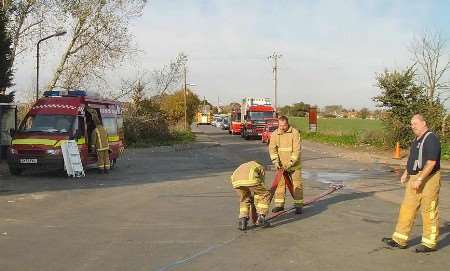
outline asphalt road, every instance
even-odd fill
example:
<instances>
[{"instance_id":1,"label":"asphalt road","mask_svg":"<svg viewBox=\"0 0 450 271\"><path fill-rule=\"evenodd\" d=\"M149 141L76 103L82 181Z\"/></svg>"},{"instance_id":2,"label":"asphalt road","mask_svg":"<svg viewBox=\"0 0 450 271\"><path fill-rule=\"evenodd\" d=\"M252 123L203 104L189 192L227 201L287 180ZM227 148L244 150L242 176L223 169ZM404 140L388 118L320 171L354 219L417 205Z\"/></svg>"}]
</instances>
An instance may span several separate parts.
<instances>
[{"instance_id":1,"label":"asphalt road","mask_svg":"<svg viewBox=\"0 0 450 271\"><path fill-rule=\"evenodd\" d=\"M255 159L269 165L267 147L258 141L248 141L213 127L205 126L197 129L199 142L185 148L129 149L111 174L102 176L88 170L88 177L81 179L64 178L61 174L42 172L29 172L19 177L0 175L0 270L244 270L435 270L450 271L450 235L447 227L443 224L439 251L429 255L417 255L411 250L391 250L382 245L380 238L391 235L399 206L387 200L382 200L371 192L360 192L347 188L305 209L303 216L288 215L278 219L269 229L257 229L241 232L236 229L238 206L238 199L229 182L230 173L242 162ZM377 163L367 163L344 159L313 144L304 144L302 155L306 197L322 193L331 181L369 184L381 181L389 182L397 178L391 167ZM419 244L421 224L419 220L415 227L412 245ZM274 172L268 172L266 184L272 180Z\"/></svg>"}]
</instances>

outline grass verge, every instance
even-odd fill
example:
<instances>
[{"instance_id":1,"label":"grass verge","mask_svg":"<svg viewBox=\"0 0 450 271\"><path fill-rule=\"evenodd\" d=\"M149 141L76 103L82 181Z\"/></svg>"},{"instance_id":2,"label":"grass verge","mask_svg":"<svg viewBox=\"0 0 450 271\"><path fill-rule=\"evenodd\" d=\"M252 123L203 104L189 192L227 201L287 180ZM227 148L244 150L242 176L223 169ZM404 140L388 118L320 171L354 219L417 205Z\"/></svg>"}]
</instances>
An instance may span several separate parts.
<instances>
[{"instance_id":1,"label":"grass verge","mask_svg":"<svg viewBox=\"0 0 450 271\"><path fill-rule=\"evenodd\" d=\"M135 148L142 148L160 146L169 146L179 144L186 144L194 141L195 139L195 134L190 131L173 131L170 136L165 138L151 138L140 141L137 142L129 145L128 147Z\"/></svg>"}]
</instances>

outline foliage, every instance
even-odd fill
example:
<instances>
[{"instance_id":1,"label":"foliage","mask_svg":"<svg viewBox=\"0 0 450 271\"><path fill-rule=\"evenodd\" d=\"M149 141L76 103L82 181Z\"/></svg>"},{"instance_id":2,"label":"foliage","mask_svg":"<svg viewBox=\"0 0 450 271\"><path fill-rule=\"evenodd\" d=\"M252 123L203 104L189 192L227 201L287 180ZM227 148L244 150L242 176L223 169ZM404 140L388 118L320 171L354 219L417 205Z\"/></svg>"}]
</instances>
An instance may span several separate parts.
<instances>
[{"instance_id":1,"label":"foliage","mask_svg":"<svg viewBox=\"0 0 450 271\"><path fill-rule=\"evenodd\" d=\"M368 118L370 113L369 109L364 107L364 108L361 109L358 113L359 117L362 119L366 119Z\"/></svg>"},{"instance_id":2,"label":"foliage","mask_svg":"<svg viewBox=\"0 0 450 271\"><path fill-rule=\"evenodd\" d=\"M310 106L309 104L305 104L304 102L299 102L301 103L296 103L292 105L287 105L283 107L280 108L280 113L283 115L291 116L302 117L306 116Z\"/></svg>"},{"instance_id":3,"label":"foliage","mask_svg":"<svg viewBox=\"0 0 450 271\"><path fill-rule=\"evenodd\" d=\"M125 57L133 52L129 27L130 20L140 15L146 1L88 0L79 0L75 1L61 0L54 0L53 4L55 8L55 17L60 24L69 26L67 37L68 42L59 64L51 82L49 88L53 88L57 86L65 88L76 88L97 80L103 80L103 74L108 68L112 68L122 61Z\"/></svg>"},{"instance_id":4,"label":"foliage","mask_svg":"<svg viewBox=\"0 0 450 271\"><path fill-rule=\"evenodd\" d=\"M161 109L164 113L167 118L167 120L171 125L175 125L180 123L184 121L184 114L185 110L184 99L184 90L179 90L170 95L163 95L161 98ZM186 94L187 120L189 125L192 123L196 113L197 113L197 109L200 103L200 100L196 94L187 89Z\"/></svg>"},{"instance_id":5,"label":"foliage","mask_svg":"<svg viewBox=\"0 0 450 271\"><path fill-rule=\"evenodd\" d=\"M0 9L0 95L5 93L6 88L13 86L13 70L12 65L13 65L12 61L13 53L11 47L12 43L7 27L8 23L8 19L3 9ZM11 95L2 99L14 98L14 94Z\"/></svg>"},{"instance_id":6,"label":"foliage","mask_svg":"<svg viewBox=\"0 0 450 271\"><path fill-rule=\"evenodd\" d=\"M377 75L377 86L381 89L381 94L372 99L378 103L377 107L385 108L388 113L383 119L388 141L387 144L392 146L399 141L402 147L407 147L413 136L410 126L410 120L413 115L419 113L423 114L430 129L436 132L440 132L441 128L444 111L443 107L439 100L432 99L432 100L427 99L426 92L424 88L415 84L415 71L412 66L404 71L384 71L384 73Z\"/></svg>"}]
</instances>

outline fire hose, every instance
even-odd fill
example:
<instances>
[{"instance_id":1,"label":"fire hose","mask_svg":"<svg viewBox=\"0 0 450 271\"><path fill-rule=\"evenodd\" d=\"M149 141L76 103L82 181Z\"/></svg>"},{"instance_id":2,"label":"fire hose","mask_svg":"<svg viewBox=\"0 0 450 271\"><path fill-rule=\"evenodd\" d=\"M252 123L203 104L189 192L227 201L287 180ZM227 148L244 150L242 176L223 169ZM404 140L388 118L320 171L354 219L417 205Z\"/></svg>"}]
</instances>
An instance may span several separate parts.
<instances>
[{"instance_id":1,"label":"fire hose","mask_svg":"<svg viewBox=\"0 0 450 271\"><path fill-rule=\"evenodd\" d=\"M290 174L284 170L280 169L276 173L275 177L270 189L270 195L269 204L272 200L274 195L280 181L283 176L285 180L285 184L293 198L294 196L293 186ZM329 189L318 195L313 197L308 198L304 201L303 206L308 206L333 193L338 190L342 189L344 186L343 184L333 183L329 185ZM295 210L295 207L294 207L275 213L273 213L267 217L266 221L270 221L277 217ZM251 218L253 223L256 223L257 218L257 214L255 205L252 199L251 206Z\"/></svg>"}]
</instances>

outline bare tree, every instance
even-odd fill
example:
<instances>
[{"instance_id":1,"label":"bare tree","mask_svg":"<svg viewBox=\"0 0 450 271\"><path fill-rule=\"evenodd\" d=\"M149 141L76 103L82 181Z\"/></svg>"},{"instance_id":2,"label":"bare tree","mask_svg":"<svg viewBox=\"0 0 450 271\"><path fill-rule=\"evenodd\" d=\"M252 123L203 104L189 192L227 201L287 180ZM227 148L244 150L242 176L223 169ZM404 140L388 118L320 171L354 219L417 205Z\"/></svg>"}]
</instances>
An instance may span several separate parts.
<instances>
[{"instance_id":1,"label":"bare tree","mask_svg":"<svg viewBox=\"0 0 450 271\"><path fill-rule=\"evenodd\" d=\"M424 34L421 38L415 40L412 45L411 50L413 54L414 60L419 66L421 76L420 80L427 91L427 95L430 100L431 101L439 95L439 91L447 90L450 89L450 82L446 80L446 75L450 68L450 58L446 51L446 40L438 33L429 32Z\"/></svg>"},{"instance_id":2,"label":"bare tree","mask_svg":"<svg viewBox=\"0 0 450 271\"><path fill-rule=\"evenodd\" d=\"M187 63L188 59L184 53L179 53L175 59L170 61L169 64L163 66L162 68L154 70L150 74L146 71L139 72L131 79L122 80L121 88L118 95L115 95L115 99L120 99L132 95L137 86L142 90L141 95L157 97L161 96L173 90L178 87L183 76L183 69Z\"/></svg>"},{"instance_id":3,"label":"bare tree","mask_svg":"<svg viewBox=\"0 0 450 271\"><path fill-rule=\"evenodd\" d=\"M78 87L85 82L95 80L105 80L103 77L105 70L112 68L126 56L133 52L133 48L131 44L131 36L129 32L128 26L131 19L141 15L142 10L146 2L145 0L132 0L128 1L118 0L55 0L61 14L65 15L66 24L70 25L69 34L69 40L52 80L49 85L49 89L57 86L65 88L71 88Z\"/></svg>"},{"instance_id":4,"label":"bare tree","mask_svg":"<svg viewBox=\"0 0 450 271\"><path fill-rule=\"evenodd\" d=\"M35 43L41 35L44 35L51 30L50 15L51 5L45 0L11 0L3 2L3 7L10 19L9 27L12 43L12 51L13 53L12 64L17 57L26 51L34 47Z\"/></svg>"},{"instance_id":5,"label":"bare tree","mask_svg":"<svg viewBox=\"0 0 450 271\"><path fill-rule=\"evenodd\" d=\"M177 55L176 59L170 62L169 64L158 70L153 71L152 78L154 83L152 87L152 91L159 95L163 95L174 87L179 84L183 75L183 69L186 64L188 60L187 56L182 52Z\"/></svg>"}]
</instances>

